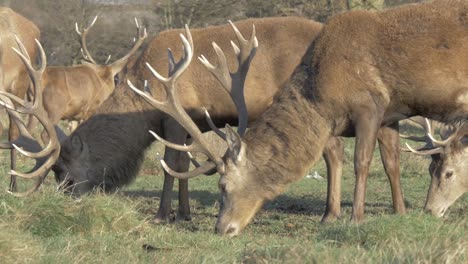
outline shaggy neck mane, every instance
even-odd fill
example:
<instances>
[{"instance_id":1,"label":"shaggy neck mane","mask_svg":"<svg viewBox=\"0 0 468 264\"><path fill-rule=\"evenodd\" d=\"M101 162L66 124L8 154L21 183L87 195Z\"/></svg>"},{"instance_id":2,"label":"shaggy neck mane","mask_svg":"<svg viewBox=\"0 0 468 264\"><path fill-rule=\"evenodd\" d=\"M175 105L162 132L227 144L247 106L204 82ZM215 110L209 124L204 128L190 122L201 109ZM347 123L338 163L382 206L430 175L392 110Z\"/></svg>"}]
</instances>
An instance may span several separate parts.
<instances>
[{"instance_id":1,"label":"shaggy neck mane","mask_svg":"<svg viewBox=\"0 0 468 264\"><path fill-rule=\"evenodd\" d=\"M102 105L97 114L93 116L77 129L74 133L78 134L84 143L90 146L89 151L89 161L92 162L90 180L95 181L94 185L104 185L105 191L111 191L132 181L136 176L142 163L146 149L150 146L154 139L147 130L155 130L159 129L159 121L160 115L155 111L149 111L144 101L127 88L121 87L116 88L115 93Z\"/></svg>"},{"instance_id":2,"label":"shaggy neck mane","mask_svg":"<svg viewBox=\"0 0 468 264\"><path fill-rule=\"evenodd\" d=\"M273 195L277 194L286 184L300 179L319 158L331 134L331 126L322 115L319 110L311 100L313 98L311 86L306 82L309 65L304 64L298 67L287 85L275 99L272 105L253 125L245 136L247 161L249 161L250 171L256 171L257 180L266 183L259 186L275 186L274 190L267 190Z\"/></svg>"}]
</instances>

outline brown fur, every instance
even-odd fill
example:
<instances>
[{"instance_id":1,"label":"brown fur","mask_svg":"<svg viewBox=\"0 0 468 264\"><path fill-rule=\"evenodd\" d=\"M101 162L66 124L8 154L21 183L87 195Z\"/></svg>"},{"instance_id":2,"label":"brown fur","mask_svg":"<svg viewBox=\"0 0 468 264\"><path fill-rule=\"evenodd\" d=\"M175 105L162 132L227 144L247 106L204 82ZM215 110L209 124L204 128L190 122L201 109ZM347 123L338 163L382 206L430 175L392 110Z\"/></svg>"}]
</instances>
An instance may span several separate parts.
<instances>
[{"instance_id":1,"label":"brown fur","mask_svg":"<svg viewBox=\"0 0 468 264\"><path fill-rule=\"evenodd\" d=\"M40 39L40 32L36 25L30 21L9 8L4 7L0 7L0 30L1 34L0 38L1 68L0 89L13 94L20 98L24 98L30 82L27 71L23 63L16 53L12 49L12 47L18 48L15 39L15 35L17 35L25 47L31 58L35 58L37 54L37 49L34 39ZM10 121L9 140L11 141L17 138L19 133L16 127ZM11 150L11 168L15 169L15 151ZM10 185L10 190L16 190L16 181L14 176L12 176L12 181Z\"/></svg>"},{"instance_id":2,"label":"brown fur","mask_svg":"<svg viewBox=\"0 0 468 264\"><path fill-rule=\"evenodd\" d=\"M83 181L94 183L79 190L80 186L76 186L77 193L85 192L102 183L104 167L106 168L106 183L112 182L114 187L121 186L135 177L137 169L126 170L129 162L138 165L143 157L144 150L152 141L147 129L151 129L174 143L184 143L187 135L174 120L155 110L124 85L118 87L105 103L97 110L97 114L81 125L71 137L63 143L63 149L55 170L59 181L64 180L66 172L70 172L67 177L75 183ZM245 36L249 36L253 24L255 24L258 38L261 42L247 79L246 88L248 110L250 120L254 120L271 104L273 96L288 79L309 45L321 28L319 23L300 18L275 18L251 19L237 22L236 25ZM219 124L236 123L237 117L236 109L225 92L220 89L218 83L198 61L194 61L178 82L182 102L203 130L208 130L202 110L203 105L207 108L215 122ZM179 35L183 30L173 30L160 33L148 46L133 68L126 75L139 87L143 87L143 80L148 80L154 96L158 99L162 97L160 85L143 64L148 62L163 75L167 75L167 48L171 48L176 58L181 56L181 47ZM226 53L230 66L234 67L235 57L229 41L236 38L229 25L191 30L195 47L194 56L198 57L202 54L213 61L214 53L210 43L214 40ZM165 178L163 196L157 218L164 221L170 215L170 200L173 178L169 176ZM174 170L182 171L188 167L188 160L185 154L167 148L165 159ZM188 218L188 203L180 203L179 212L183 218ZM183 191L178 192L183 196L187 193L187 181L182 181L178 184ZM185 196L180 199L188 201ZM74 158L66 160L70 156Z\"/></svg>"},{"instance_id":3,"label":"brown fur","mask_svg":"<svg viewBox=\"0 0 468 264\"><path fill-rule=\"evenodd\" d=\"M352 219L356 223L363 219L366 181L378 129L383 125L392 124L401 119L415 115L420 115L443 121L466 119L468 115L468 101L464 95L468 94L468 2L459 0L409 5L380 12L358 11L349 12L332 18L324 28L293 75L292 79L276 98L273 104L247 132L238 157L228 157L226 173L219 179L228 185L224 198L230 205L220 212L217 229L221 233L237 234L250 220L259 208L258 204L279 194L286 185L301 178L306 170L317 161L330 136L356 136L355 161L356 183Z\"/></svg>"},{"instance_id":4,"label":"brown fur","mask_svg":"<svg viewBox=\"0 0 468 264\"><path fill-rule=\"evenodd\" d=\"M43 77L44 95L44 104L52 123L56 124L61 120L75 120L80 121L89 118L92 114L108 97L114 91L114 74L110 68L105 65L97 65L85 62L80 65L67 67L55 66L48 67L45 72Z\"/></svg>"}]
</instances>

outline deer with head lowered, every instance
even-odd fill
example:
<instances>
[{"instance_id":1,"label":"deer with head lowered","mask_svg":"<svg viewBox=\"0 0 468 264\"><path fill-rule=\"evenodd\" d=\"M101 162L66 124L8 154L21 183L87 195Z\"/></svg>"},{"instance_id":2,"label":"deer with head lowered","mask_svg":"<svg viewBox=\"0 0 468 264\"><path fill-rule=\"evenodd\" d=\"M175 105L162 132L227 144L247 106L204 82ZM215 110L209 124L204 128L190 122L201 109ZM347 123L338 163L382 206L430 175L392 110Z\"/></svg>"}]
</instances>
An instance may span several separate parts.
<instances>
[{"instance_id":1,"label":"deer with head lowered","mask_svg":"<svg viewBox=\"0 0 468 264\"><path fill-rule=\"evenodd\" d=\"M151 129L171 142L181 144L187 141L187 132L173 119L128 90L125 86L119 86L93 117L83 124L63 143L61 154L54 168L57 180L66 184L74 195L83 194L99 186L110 191L131 181L137 173L144 151L154 139L146 132ZM303 18L285 17L276 18L250 19L234 23L240 32L248 32L254 23L257 37L262 40L262 44L257 50L253 66L246 81L245 97L250 116L241 122L256 120L271 103L274 95L286 82L300 61L307 48L322 28L320 24ZM209 124L205 121L204 106L208 110L215 124L235 124L238 119L235 106L224 91L218 88L218 81L200 63L193 63L188 67L178 83L181 104L195 121L196 125L203 131L209 130ZM166 93L163 88L146 66L146 62L158 69L165 69L166 54L165 47L174 51L173 57L181 57L180 49L175 49L181 30L173 30L162 33L151 42L128 74L129 79L139 87L144 87L144 80L147 80L152 94L158 99L163 99ZM399 183L398 156L393 154L398 148L398 133L392 128L383 128L381 132L382 154L386 169L391 181L395 210L400 213L404 213L404 205ZM209 42L216 41L221 49L231 48L230 39L236 38L238 43L246 42L228 26L228 25L192 30L191 34L195 45L194 56L204 54L208 58L217 55L210 47ZM324 152L329 170L329 175L341 174L342 145L339 140L331 140ZM155 221L168 221L171 209L171 192L174 180L166 171L160 206ZM329 176L332 187L324 222L334 221L340 212L339 192L340 184L339 177ZM167 147L164 159L168 165L178 171L186 171L189 164L188 155ZM190 219L188 200L187 179L179 179L179 219ZM230 69L234 67L235 55L228 52L226 60Z\"/></svg>"},{"instance_id":2,"label":"deer with head lowered","mask_svg":"<svg viewBox=\"0 0 468 264\"><path fill-rule=\"evenodd\" d=\"M30 83L27 70L24 66L20 58L13 52L12 47L17 47L15 39L15 36L23 42L26 50L31 57L35 57L37 53L36 45L34 40L40 38L40 31L34 23L7 7L0 7L0 30L1 34L0 39L0 65L1 69L0 76L0 91L5 91L21 98L25 96ZM19 132L14 123L10 119L9 137L10 141L18 138ZM11 168L15 169L15 151L12 149L11 154ZM12 176L10 186L10 190L16 190L16 178ZM1 144L0 148L12 148L10 144Z\"/></svg>"},{"instance_id":3,"label":"deer with head lowered","mask_svg":"<svg viewBox=\"0 0 468 264\"><path fill-rule=\"evenodd\" d=\"M136 176L145 152L154 140L147 130L152 130L172 142L182 144L187 140L187 133L175 120L152 106L128 89L126 83L117 88L91 118L78 127L67 140L63 141L61 154L54 169L57 180L73 187L69 190L76 195L85 194L98 186L110 192L132 181ZM264 47L257 51L256 70L249 71L251 77L248 81L246 103L250 111L249 120L255 120L271 103L273 96L288 79L309 45L321 29L321 24L307 19L293 17L251 19L235 22L236 27L242 32L249 32L255 23L257 35L264 39ZM201 64L192 64L178 82L183 103L202 130L209 130L202 108L203 105L209 110L215 123L235 123L237 119L236 108L223 91L217 88L218 83ZM139 87L143 87L146 79L154 97L164 98L163 86L155 80L145 64L147 62L157 68L167 69L167 48L172 49L175 59L182 55L179 46L179 35L185 30L170 30L158 34L147 46L144 52L135 62L135 66L129 69L126 76ZM236 35L229 25L224 25L192 30L193 40L197 48L193 51L196 56L204 54L209 58L215 55L209 44L215 40L222 48L231 47L229 39L235 39ZM169 220L171 211L171 196L174 178L166 173L160 205L155 221L160 222ZM170 166L180 171L188 170L189 159L186 154L170 148L166 148L164 158ZM177 218L182 219L190 219L190 210L188 202L188 180L179 180L179 208ZM230 67L234 66L235 56L229 53L227 57Z\"/></svg>"},{"instance_id":4,"label":"deer with head lowered","mask_svg":"<svg viewBox=\"0 0 468 264\"><path fill-rule=\"evenodd\" d=\"M468 190L468 122L458 122L451 124L443 124L440 129L440 134L441 140L436 139L434 135L434 126L433 122L427 119L418 118L413 120L423 127L426 134L422 137L409 136L408 139L427 143L419 148L415 149L407 145L409 151L418 155L431 156L431 163L429 169L431 178L431 182L425 205L425 210L435 216L442 217L450 206Z\"/></svg>"},{"instance_id":5,"label":"deer with head lowered","mask_svg":"<svg viewBox=\"0 0 468 264\"><path fill-rule=\"evenodd\" d=\"M186 139L186 132L174 121L156 109L122 87L117 87L116 92L105 102L96 115L77 129L68 140L64 141L61 155L54 167L57 180L75 195L83 194L99 186L110 191L130 181L135 175L145 148L151 143L153 138L147 133L148 128L164 135L166 140L182 144ZM269 105L274 95L285 82L299 62L305 51L321 28L319 23L299 18L280 18L252 19L234 23L242 31L247 31L255 22L257 35L262 39L262 46L258 50L252 69L246 83L246 105L249 110L249 120L255 120ZM182 90L180 100L202 130L210 129L205 121L202 105L208 108L215 123L221 124L227 121L231 123L236 122L235 108L218 87L216 79L210 76L201 64L194 63L185 69L187 77L181 76L178 85ZM148 79L154 95L162 98L165 93L159 83L155 82L151 72L147 70L144 61L159 68L164 64L162 49L168 46L173 47L180 30L162 33L152 41L129 76L136 81ZM329 222L334 220L340 215L340 177L342 165L342 141L335 139L330 140L324 151L324 156L327 163L330 185L326 213L322 221ZM394 128L390 127L379 130L379 139L383 161L391 183L395 210L399 213L405 212L399 180L398 155L393 154L398 150L398 133ZM229 38L234 37L241 43L246 42L237 30L231 31L228 25L194 30L195 55L208 54L207 58L214 53L206 44L215 39L222 49L230 46ZM173 178L166 173L163 194L156 221L168 221L170 210L170 201ZM180 171L188 168L188 157L168 147L165 157L168 166L175 166ZM186 178L179 183L179 218L190 219ZM225 68L234 67L230 63L234 59L232 54L228 53ZM175 56L179 56L179 50L175 50ZM246 124L247 118L240 122Z\"/></svg>"},{"instance_id":6,"label":"deer with head lowered","mask_svg":"<svg viewBox=\"0 0 468 264\"><path fill-rule=\"evenodd\" d=\"M363 221L366 183L370 163L379 129L402 119L418 115L445 122L466 119L468 114L468 2L459 0L449 0L402 6L380 12L354 11L335 16L325 25L284 88L280 90L273 103L259 118L243 136L227 127L226 140L229 149L223 157L210 157L212 148L205 146L204 150L211 159L211 164L204 164L205 168L216 168L221 175L219 185L222 195L222 204L216 227L217 232L232 236L237 235L250 221L265 201L276 197L290 183L303 177L307 169L316 162L331 137L338 136L352 136L356 138L354 160L356 179L353 208L351 220L355 223ZM179 145L180 150L192 150ZM200 173L199 169L188 176ZM195 145L205 145L202 140ZM172 172L177 177L182 176Z\"/></svg>"}]
</instances>

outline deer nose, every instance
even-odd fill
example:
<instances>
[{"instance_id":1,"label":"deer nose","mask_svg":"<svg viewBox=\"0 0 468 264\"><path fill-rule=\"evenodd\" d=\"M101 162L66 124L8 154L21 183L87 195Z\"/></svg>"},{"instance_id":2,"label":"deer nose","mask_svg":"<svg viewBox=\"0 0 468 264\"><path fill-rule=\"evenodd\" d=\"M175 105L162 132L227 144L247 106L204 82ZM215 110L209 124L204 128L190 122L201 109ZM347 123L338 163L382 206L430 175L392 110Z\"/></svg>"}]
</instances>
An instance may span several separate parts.
<instances>
[{"instance_id":1,"label":"deer nose","mask_svg":"<svg viewBox=\"0 0 468 264\"><path fill-rule=\"evenodd\" d=\"M219 224L218 223L215 227L215 232L222 235L227 235L231 237L236 236L238 233L239 229L237 225L229 224L227 226L223 226Z\"/></svg>"}]
</instances>

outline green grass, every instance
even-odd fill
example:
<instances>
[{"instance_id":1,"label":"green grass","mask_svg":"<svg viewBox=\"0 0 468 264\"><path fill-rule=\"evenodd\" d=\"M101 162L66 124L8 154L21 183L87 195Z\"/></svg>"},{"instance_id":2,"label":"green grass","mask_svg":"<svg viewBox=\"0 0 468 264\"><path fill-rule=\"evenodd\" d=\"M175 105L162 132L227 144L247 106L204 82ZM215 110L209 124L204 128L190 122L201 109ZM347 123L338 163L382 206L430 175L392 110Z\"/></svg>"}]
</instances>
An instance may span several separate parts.
<instances>
[{"instance_id":1,"label":"green grass","mask_svg":"<svg viewBox=\"0 0 468 264\"><path fill-rule=\"evenodd\" d=\"M429 159L402 153L402 184L409 213L404 216L393 215L389 185L376 152L368 182L365 224L357 226L348 223L351 212L354 178L352 164L353 140L347 140L343 185L342 218L334 224L324 225L319 223L325 207L326 180L304 179L291 185L283 195L268 203L239 237L231 239L217 235L213 232L217 214L217 176L195 178L190 181L192 222L178 222L156 226L150 221L156 212L162 187L161 171L155 155L157 145L149 152L142 171L134 183L115 194L105 194L99 193L76 200L55 192L56 187L52 175L48 177L42 189L29 197L21 199L13 197L4 191L0 191L0 263L7 263L285 263L468 263L468 240L466 215L468 202L466 195L455 204L444 219L436 219L421 212L429 183L427 172ZM5 150L0 158L1 186L6 189L8 182L8 154ZM325 167L322 161L310 170L326 176ZM174 200L173 209L178 204Z\"/></svg>"}]
</instances>

